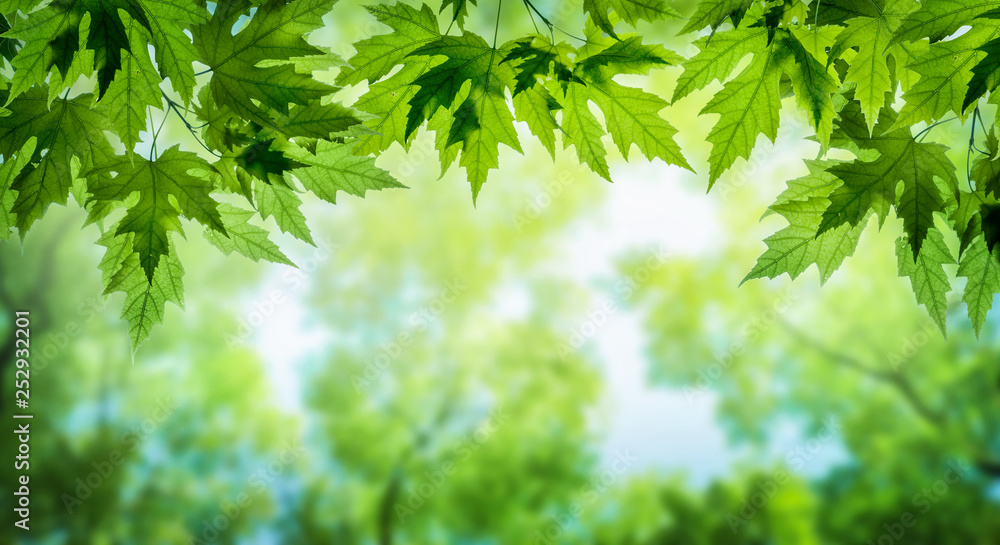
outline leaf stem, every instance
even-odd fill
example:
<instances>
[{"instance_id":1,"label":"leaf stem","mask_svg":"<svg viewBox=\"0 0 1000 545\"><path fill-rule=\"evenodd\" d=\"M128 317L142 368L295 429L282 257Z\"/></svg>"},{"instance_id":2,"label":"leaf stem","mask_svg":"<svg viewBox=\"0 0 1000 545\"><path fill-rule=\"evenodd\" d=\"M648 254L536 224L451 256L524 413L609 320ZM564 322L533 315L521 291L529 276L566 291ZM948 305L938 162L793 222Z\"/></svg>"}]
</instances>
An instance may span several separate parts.
<instances>
[{"instance_id":1,"label":"leaf stem","mask_svg":"<svg viewBox=\"0 0 1000 545\"><path fill-rule=\"evenodd\" d=\"M975 134L977 119L977 115L979 111L978 104L972 117L972 125L970 135L969 147L967 151L967 181L970 191L974 191L971 178L971 160L972 150L976 148L975 141Z\"/></svg>"},{"instance_id":2,"label":"leaf stem","mask_svg":"<svg viewBox=\"0 0 1000 545\"><path fill-rule=\"evenodd\" d=\"M496 18L494 34L492 48L496 49L497 40L500 21L501 10L502 6L502 1L504 0L499 0L498 3L497 15Z\"/></svg>"},{"instance_id":3,"label":"leaf stem","mask_svg":"<svg viewBox=\"0 0 1000 545\"><path fill-rule=\"evenodd\" d=\"M580 41L586 44L591 42L587 39L576 36L567 32L553 23L547 18L532 4L530 0L523 0L525 4L529 9L529 16L531 10L540 17L545 25L549 28L550 35L553 43L555 42L554 36L552 32L553 30L557 30L569 37ZM533 17L532 22L534 23Z\"/></svg>"},{"instance_id":4,"label":"leaf stem","mask_svg":"<svg viewBox=\"0 0 1000 545\"><path fill-rule=\"evenodd\" d=\"M168 112L165 112L164 116L159 127L153 135L153 139L150 151L149 160L153 162L154 155L157 155L156 150L156 145L158 137L164 126L168 117Z\"/></svg>"},{"instance_id":5,"label":"leaf stem","mask_svg":"<svg viewBox=\"0 0 1000 545\"><path fill-rule=\"evenodd\" d=\"M954 117L949 119L940 121L933 124L927 127L921 131L915 136L914 135L914 140L916 140L932 129L942 124L950 122L958 119L958 117Z\"/></svg>"},{"instance_id":6,"label":"leaf stem","mask_svg":"<svg viewBox=\"0 0 1000 545\"><path fill-rule=\"evenodd\" d=\"M986 124L982 118L980 109L978 104L974 112L974 118L978 118L983 133L985 138L989 139L989 133L986 132Z\"/></svg>"},{"instance_id":7,"label":"leaf stem","mask_svg":"<svg viewBox=\"0 0 1000 545\"><path fill-rule=\"evenodd\" d=\"M529 6L530 6L527 0L524 0L525 7L537 35L541 33L540 32L535 21L534 16ZM551 26L549 26L550 36L551 34ZM544 17L542 17L544 23Z\"/></svg>"},{"instance_id":8,"label":"leaf stem","mask_svg":"<svg viewBox=\"0 0 1000 545\"><path fill-rule=\"evenodd\" d=\"M532 4L530 0L524 0L525 5L529 8L529 12L532 11L540 17L544 24L550 28L556 26L550 21Z\"/></svg>"},{"instance_id":9,"label":"leaf stem","mask_svg":"<svg viewBox=\"0 0 1000 545\"><path fill-rule=\"evenodd\" d=\"M168 97L164 95L164 97L168 104L168 108L178 116L195 139L204 149L217 158L221 158L221 156L207 146L201 139L196 130L202 128L207 125L207 123L197 127L195 127L188 122L180 110L178 104Z\"/></svg>"}]
</instances>

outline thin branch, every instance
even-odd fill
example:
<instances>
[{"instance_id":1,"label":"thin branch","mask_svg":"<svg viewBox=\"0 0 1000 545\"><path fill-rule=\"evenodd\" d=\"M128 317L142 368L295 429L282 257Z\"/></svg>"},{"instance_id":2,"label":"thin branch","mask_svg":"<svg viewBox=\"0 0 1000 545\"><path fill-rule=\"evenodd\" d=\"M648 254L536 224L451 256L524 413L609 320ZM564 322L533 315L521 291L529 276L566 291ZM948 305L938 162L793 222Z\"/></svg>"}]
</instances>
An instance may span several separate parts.
<instances>
[{"instance_id":1,"label":"thin branch","mask_svg":"<svg viewBox=\"0 0 1000 545\"><path fill-rule=\"evenodd\" d=\"M393 541L393 530L392 526L393 510L400 492L404 476L401 465L397 464L393 469L393 473L380 501L378 516L378 545L392 545Z\"/></svg>"},{"instance_id":2,"label":"thin branch","mask_svg":"<svg viewBox=\"0 0 1000 545\"><path fill-rule=\"evenodd\" d=\"M978 469L985 474L996 479L1000 479L1000 462L991 460L979 460L975 462Z\"/></svg>"},{"instance_id":3,"label":"thin branch","mask_svg":"<svg viewBox=\"0 0 1000 545\"><path fill-rule=\"evenodd\" d=\"M984 135L988 139L990 134L986 132L986 124L982 118L980 109L977 104L976 110L975 108L974 113L974 119L978 118L981 129Z\"/></svg>"},{"instance_id":4,"label":"thin branch","mask_svg":"<svg viewBox=\"0 0 1000 545\"><path fill-rule=\"evenodd\" d=\"M809 347L823 355L832 362L860 372L879 381L893 385L904 397L919 416L938 429L943 428L945 422L943 416L927 405L910 382L899 372L889 372L870 367L852 356L834 349L812 338L791 324L787 320L781 319L780 321L789 333L801 344Z\"/></svg>"},{"instance_id":5,"label":"thin branch","mask_svg":"<svg viewBox=\"0 0 1000 545\"><path fill-rule=\"evenodd\" d=\"M499 27L500 23L500 19L502 4L503 0L499 0L498 5L495 26L493 41L492 48L496 49L497 40Z\"/></svg>"},{"instance_id":6,"label":"thin branch","mask_svg":"<svg viewBox=\"0 0 1000 545\"><path fill-rule=\"evenodd\" d=\"M530 5L527 0L524 0L525 9L529 15L529 18L531 21L536 34L540 34L540 32L535 21L534 16L530 7ZM549 27L550 33L551 35L551 27ZM543 21L546 20L542 16Z\"/></svg>"},{"instance_id":7,"label":"thin branch","mask_svg":"<svg viewBox=\"0 0 1000 545\"><path fill-rule=\"evenodd\" d=\"M206 145L201 139L196 130L206 127L207 123L201 125L196 127L187 121L176 102L168 97L164 96L170 110L172 111L181 119L185 126L195 139L204 149L217 158L222 157Z\"/></svg>"},{"instance_id":8,"label":"thin branch","mask_svg":"<svg viewBox=\"0 0 1000 545\"><path fill-rule=\"evenodd\" d=\"M159 135L165 125L169 113L165 113L165 114L158 129L154 132L149 156L149 160L152 161L154 156L156 153L156 146Z\"/></svg>"},{"instance_id":9,"label":"thin branch","mask_svg":"<svg viewBox=\"0 0 1000 545\"><path fill-rule=\"evenodd\" d=\"M932 129L942 124L950 122L958 119L958 117L954 117L949 119L940 121L933 124L927 127L918 133L914 138L914 140L918 139L926 133Z\"/></svg>"}]
</instances>

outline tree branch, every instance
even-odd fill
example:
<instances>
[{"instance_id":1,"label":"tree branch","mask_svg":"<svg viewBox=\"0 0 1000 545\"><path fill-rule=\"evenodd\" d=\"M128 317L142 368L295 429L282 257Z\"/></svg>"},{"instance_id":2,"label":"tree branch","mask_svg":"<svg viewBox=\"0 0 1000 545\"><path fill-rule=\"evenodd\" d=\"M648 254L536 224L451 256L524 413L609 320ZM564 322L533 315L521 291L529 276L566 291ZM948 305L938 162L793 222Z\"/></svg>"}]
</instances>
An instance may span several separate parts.
<instances>
[{"instance_id":1,"label":"tree branch","mask_svg":"<svg viewBox=\"0 0 1000 545\"><path fill-rule=\"evenodd\" d=\"M380 501L377 532L379 545L392 545L393 539L392 516L393 518L393 507L396 503L403 480L403 471L401 466L397 465L393 470L393 474Z\"/></svg>"},{"instance_id":2,"label":"tree branch","mask_svg":"<svg viewBox=\"0 0 1000 545\"><path fill-rule=\"evenodd\" d=\"M922 418L935 427L940 429L944 427L945 420L942 414L931 408L920 396L912 384L899 372L891 372L875 369L852 356L830 347L812 338L784 319L778 319L788 332L801 344L810 348L826 357L832 362L853 369L879 381L892 385L906 399L913 410Z\"/></svg>"}]
</instances>

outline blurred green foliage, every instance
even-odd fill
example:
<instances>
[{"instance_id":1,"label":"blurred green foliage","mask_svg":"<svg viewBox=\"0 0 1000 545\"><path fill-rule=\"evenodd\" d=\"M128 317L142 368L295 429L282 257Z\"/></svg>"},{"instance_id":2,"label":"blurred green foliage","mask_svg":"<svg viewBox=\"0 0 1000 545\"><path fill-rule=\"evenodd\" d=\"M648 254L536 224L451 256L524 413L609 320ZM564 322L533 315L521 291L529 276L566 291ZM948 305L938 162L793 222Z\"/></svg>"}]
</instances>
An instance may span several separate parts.
<instances>
[{"instance_id":1,"label":"blurred green foliage","mask_svg":"<svg viewBox=\"0 0 1000 545\"><path fill-rule=\"evenodd\" d=\"M715 218L727 224L726 235L698 253L677 253L649 268L649 246L635 242L614 252L622 257L610 279L574 270L585 265L571 250L581 244L601 256L586 227L607 221L614 192L627 192L632 175L610 188L572 163L552 163L540 145L503 159L510 176L473 210L462 192L440 189L465 183L455 175L439 179L420 139L406 154L395 148L379 160L413 190L309 211L319 249L289 241L299 270L217 255L199 236L179 245L189 277L185 311L169 306L167 322L132 361L115 297L101 299L96 227L83 228L85 214L75 207L53 209L53 220L32 231L24 246L0 245L0 331L5 401L12 389L11 311L31 309L34 358L32 376L31 532L14 530L11 494L3 494L3 544L500 544L713 545L874 543L993 544L1000 537L999 323L990 320L977 342L970 326L957 326L943 339L889 259L896 232L866 233L856 256L821 289L813 270L797 281L739 283L758 252L762 233L778 227L774 218L756 221L791 169L775 149L766 164L745 164L717 187ZM699 485L689 475L698 469L637 464L630 453L603 450L614 422L609 380L624 362L597 347L600 335L568 351L564 348L588 312L610 299L640 324L649 389L713 404L733 462L727 472ZM363 22L331 18L329 41L348 43ZM699 132L694 109L676 112L672 123ZM674 83L669 73L645 83L665 94ZM680 177L657 182L696 189L696 178ZM688 414L648 414L644 427ZM0 473L6 491L16 472L6 460ZM634 279L634 290L616 291L621 278ZM669 437L679 451L692 438ZM8 423L11 408L6 400L0 411ZM667 24L649 32L676 32Z\"/></svg>"}]
</instances>

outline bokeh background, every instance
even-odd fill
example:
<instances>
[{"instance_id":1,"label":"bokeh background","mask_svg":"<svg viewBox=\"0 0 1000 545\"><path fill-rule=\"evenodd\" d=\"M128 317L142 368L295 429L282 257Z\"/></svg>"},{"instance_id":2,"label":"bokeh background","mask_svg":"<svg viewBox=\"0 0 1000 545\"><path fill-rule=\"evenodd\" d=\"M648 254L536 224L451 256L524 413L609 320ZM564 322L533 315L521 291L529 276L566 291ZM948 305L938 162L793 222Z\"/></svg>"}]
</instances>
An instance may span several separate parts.
<instances>
[{"instance_id":1,"label":"bokeh background","mask_svg":"<svg viewBox=\"0 0 1000 545\"><path fill-rule=\"evenodd\" d=\"M0 333L4 420L9 422L13 376L13 309L32 311L31 531L13 529L12 494L3 494L3 543L36 544L699 544L1000 544L1000 319L994 314L977 341L957 299L952 306L946 340L918 305L892 257L899 222L869 227L855 256L822 287L815 269L797 279L739 283L782 220L763 216L767 205L819 150L789 99L777 145L762 140L750 162L741 161L707 196L705 177L654 162L613 160L614 185L603 182L563 151L554 164L540 144L526 142L524 155L502 149L501 164L474 206L462 170L440 175L431 135L422 134L407 153L396 147L378 160L409 188L344 199L336 207L310 200L305 207L317 248L283 235L266 222L298 269L223 256L188 225L189 239L176 241L185 267L185 309L173 307L133 359L119 296L101 297L99 231L76 205L54 208L23 242L0 245ZM353 1L344 0L311 41L350 57L350 43L384 30ZM695 168L706 170L708 122L696 115L716 87L664 110ZM582 27L580 3L539 0L536 6L570 34ZM643 34L687 56L695 52L675 22L641 26ZM532 24L523 5L512 1L502 10L500 41L528 32ZM935 128L927 138L953 146L955 164L964 164L967 129L955 122ZM630 82L669 97L680 68L668 68ZM162 137L199 151L182 126L170 120ZM495 11L474 9L469 28L489 35ZM12 436L4 436L4 491L12 487ZM344 89L347 102L364 89ZM690 14L694 1L675 3Z\"/></svg>"}]
</instances>

